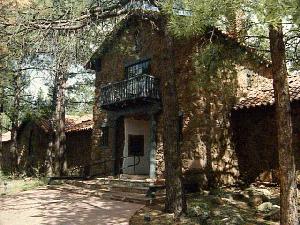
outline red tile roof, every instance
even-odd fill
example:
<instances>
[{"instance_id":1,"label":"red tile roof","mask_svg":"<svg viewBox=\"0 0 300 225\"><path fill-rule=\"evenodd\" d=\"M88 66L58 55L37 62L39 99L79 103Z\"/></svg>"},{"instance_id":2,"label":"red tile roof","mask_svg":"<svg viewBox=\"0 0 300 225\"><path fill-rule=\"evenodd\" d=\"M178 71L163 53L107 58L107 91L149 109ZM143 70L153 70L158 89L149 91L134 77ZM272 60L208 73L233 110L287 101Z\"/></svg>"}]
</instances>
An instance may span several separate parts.
<instances>
[{"instance_id":1,"label":"red tile roof","mask_svg":"<svg viewBox=\"0 0 300 225\"><path fill-rule=\"evenodd\" d=\"M92 115L90 114L80 117L78 116L71 116L67 115L65 121L65 132L74 132L79 131L88 130L93 128L93 122ZM52 125L52 120L43 118L45 119L40 119L36 121L36 123L40 128L44 130L45 133L53 132Z\"/></svg>"},{"instance_id":2,"label":"red tile roof","mask_svg":"<svg viewBox=\"0 0 300 225\"><path fill-rule=\"evenodd\" d=\"M93 128L93 122L92 115L86 115L82 117L66 116L66 120L65 127L66 125L65 131L66 133L73 132L83 131L88 130L92 130ZM53 131L52 129L51 120L47 119L40 119L35 123L45 131L45 133L48 133ZM11 132L8 132L1 135L0 133L0 141L3 142L7 142L11 141Z\"/></svg>"},{"instance_id":3,"label":"red tile roof","mask_svg":"<svg viewBox=\"0 0 300 225\"><path fill-rule=\"evenodd\" d=\"M86 116L78 118L74 120L68 119L68 124L66 121L66 132L74 132L87 130L91 130L93 127L93 122L92 115L86 115ZM66 120L67 122L67 119Z\"/></svg>"},{"instance_id":4,"label":"red tile roof","mask_svg":"<svg viewBox=\"0 0 300 225\"><path fill-rule=\"evenodd\" d=\"M271 79L267 79L265 83L261 84L259 88L251 89L246 93L246 97L240 99L236 105L234 107L235 110L254 107L270 105L274 104L274 96L273 83L272 85L273 80ZM297 75L292 75L288 77L290 95L290 99L291 101L300 100L300 74L295 74Z\"/></svg>"}]
</instances>

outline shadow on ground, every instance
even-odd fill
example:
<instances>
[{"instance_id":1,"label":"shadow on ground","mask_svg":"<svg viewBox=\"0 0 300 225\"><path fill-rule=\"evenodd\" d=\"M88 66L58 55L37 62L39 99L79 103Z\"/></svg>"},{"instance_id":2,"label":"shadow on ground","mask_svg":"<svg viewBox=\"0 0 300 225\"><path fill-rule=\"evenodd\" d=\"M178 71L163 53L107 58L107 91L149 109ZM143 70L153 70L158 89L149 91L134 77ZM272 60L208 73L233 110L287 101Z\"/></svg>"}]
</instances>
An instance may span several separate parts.
<instances>
[{"instance_id":1,"label":"shadow on ground","mask_svg":"<svg viewBox=\"0 0 300 225\"><path fill-rule=\"evenodd\" d=\"M128 224L129 218L143 205L102 199L98 197L76 194L72 193L69 187L59 186L53 187L41 188L36 190L23 192L17 195L0 197L0 224L3 225L30 225L62 224L91 225L95 224L112 225L123 225Z\"/></svg>"}]
</instances>

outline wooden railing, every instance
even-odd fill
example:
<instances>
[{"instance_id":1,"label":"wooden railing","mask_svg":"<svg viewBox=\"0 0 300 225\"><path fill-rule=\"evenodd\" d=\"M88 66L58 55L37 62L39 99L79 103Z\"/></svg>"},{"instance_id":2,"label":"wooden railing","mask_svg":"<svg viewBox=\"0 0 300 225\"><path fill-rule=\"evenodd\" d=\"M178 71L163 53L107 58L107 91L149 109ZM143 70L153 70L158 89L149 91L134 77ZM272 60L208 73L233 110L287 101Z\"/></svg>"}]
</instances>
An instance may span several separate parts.
<instances>
[{"instance_id":1,"label":"wooden railing","mask_svg":"<svg viewBox=\"0 0 300 225\"><path fill-rule=\"evenodd\" d=\"M160 99L159 90L159 80L151 75L144 74L142 75L138 75L129 79L118 82L103 86L101 89L101 93L100 102L101 106L108 106L113 104L120 103L130 100L141 99L152 99L156 100Z\"/></svg>"}]
</instances>

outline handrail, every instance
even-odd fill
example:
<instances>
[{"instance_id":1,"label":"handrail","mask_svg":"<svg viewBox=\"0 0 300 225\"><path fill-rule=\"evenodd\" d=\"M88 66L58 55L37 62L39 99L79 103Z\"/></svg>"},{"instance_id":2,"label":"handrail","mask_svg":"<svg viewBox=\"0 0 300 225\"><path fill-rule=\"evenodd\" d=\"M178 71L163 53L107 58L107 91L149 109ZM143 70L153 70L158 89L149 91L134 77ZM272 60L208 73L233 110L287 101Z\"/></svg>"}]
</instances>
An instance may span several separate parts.
<instances>
[{"instance_id":1,"label":"handrail","mask_svg":"<svg viewBox=\"0 0 300 225\"><path fill-rule=\"evenodd\" d=\"M137 156L138 160L137 163L135 163L131 165L129 165L125 167L120 168L119 173L120 175L122 170L123 171L125 169L137 166L138 164L139 166L141 159L140 161L140 156ZM121 157L121 159L129 158L133 157L137 157L135 156L128 156L126 157Z\"/></svg>"},{"instance_id":2,"label":"handrail","mask_svg":"<svg viewBox=\"0 0 300 225\"><path fill-rule=\"evenodd\" d=\"M159 80L153 76L146 74L141 74L143 75L138 75L128 79L105 85L101 87L100 103L102 107L131 100L148 98L151 99L156 99L156 100L160 99L159 86Z\"/></svg>"},{"instance_id":3,"label":"handrail","mask_svg":"<svg viewBox=\"0 0 300 225\"><path fill-rule=\"evenodd\" d=\"M100 164L104 164L108 162L114 161L116 159L106 159L104 160L100 160L94 161L94 162L79 166L75 167L71 170L71 174L73 174L74 171L80 169L84 168L83 169L89 166L92 166Z\"/></svg>"},{"instance_id":4,"label":"handrail","mask_svg":"<svg viewBox=\"0 0 300 225\"><path fill-rule=\"evenodd\" d=\"M95 161L92 163L87 164L78 166L73 168L70 173L70 175L64 176L59 176L49 177L49 181L48 183L49 185L51 181L54 180L75 179L84 179L89 178L83 174L76 175L72 175L74 174L74 171L86 168L86 167L101 164L99 163L104 163L104 164L110 161L114 161L114 159L104 159L106 160L101 160ZM82 170L82 173L84 173L84 170Z\"/></svg>"},{"instance_id":5,"label":"handrail","mask_svg":"<svg viewBox=\"0 0 300 225\"><path fill-rule=\"evenodd\" d=\"M155 79L157 79L155 76L147 74L139 74L141 75L137 75L127 79L114 82L109 83L102 86L99 88L104 88L109 86L121 83L128 81L134 80L138 77L147 77Z\"/></svg>"},{"instance_id":6,"label":"handrail","mask_svg":"<svg viewBox=\"0 0 300 225\"><path fill-rule=\"evenodd\" d=\"M105 168L107 168L106 163L108 162L115 161L115 159L104 159L106 160L102 160L94 161L94 162L83 165L78 166L72 169L70 173L71 174L67 176L51 177L49 179L49 183L48 181L49 185L51 181L55 180L59 180L84 179L90 178L99 175L107 174L107 172L106 171L99 174L95 174L88 176L83 175L85 174L73 175L74 171L82 169L96 165L103 164L105 165ZM140 156L138 156L138 161L135 163L119 169L119 174L120 174L122 170L139 165L140 161ZM134 157L132 156L122 156L121 159L124 159ZM84 170L82 170L82 173L84 173Z\"/></svg>"}]
</instances>

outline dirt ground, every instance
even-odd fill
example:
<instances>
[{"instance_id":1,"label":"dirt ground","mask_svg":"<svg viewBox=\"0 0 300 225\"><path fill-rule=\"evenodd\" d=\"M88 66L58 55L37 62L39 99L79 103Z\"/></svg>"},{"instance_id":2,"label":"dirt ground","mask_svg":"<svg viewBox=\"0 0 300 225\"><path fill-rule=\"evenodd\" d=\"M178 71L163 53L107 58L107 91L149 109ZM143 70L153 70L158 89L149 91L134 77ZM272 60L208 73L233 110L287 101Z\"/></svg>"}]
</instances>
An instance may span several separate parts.
<instances>
[{"instance_id":1,"label":"dirt ground","mask_svg":"<svg viewBox=\"0 0 300 225\"><path fill-rule=\"evenodd\" d=\"M0 196L0 225L61 225L114 225L126 225L133 214L144 206L137 204L129 203L110 200L106 200L96 197L72 193L69 187L59 186L45 187L29 191L25 191L15 195Z\"/></svg>"}]
</instances>

